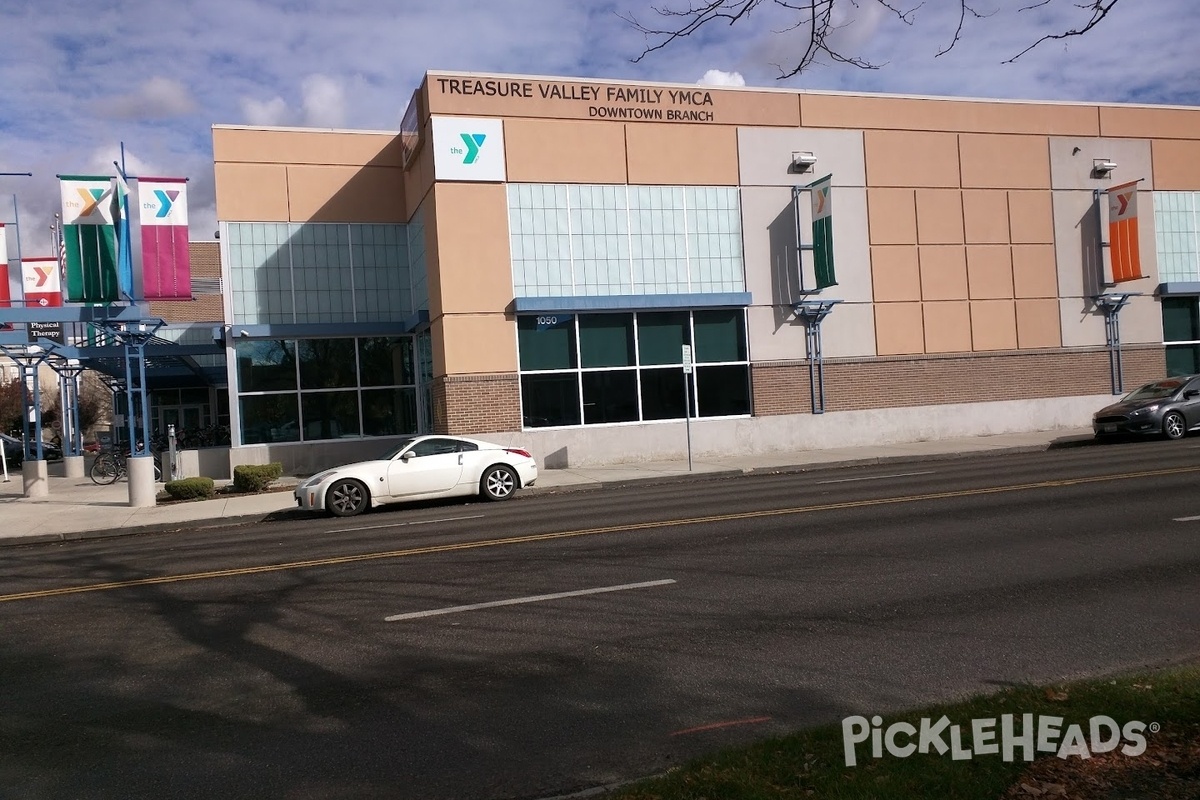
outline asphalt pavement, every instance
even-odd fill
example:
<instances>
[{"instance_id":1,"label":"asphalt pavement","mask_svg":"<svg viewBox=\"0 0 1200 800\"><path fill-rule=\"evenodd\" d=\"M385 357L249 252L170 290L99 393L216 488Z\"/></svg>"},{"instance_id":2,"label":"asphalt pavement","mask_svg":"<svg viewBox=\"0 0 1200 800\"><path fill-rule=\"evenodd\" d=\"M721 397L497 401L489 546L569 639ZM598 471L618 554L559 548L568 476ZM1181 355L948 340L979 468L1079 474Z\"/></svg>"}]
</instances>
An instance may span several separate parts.
<instances>
[{"instance_id":1,"label":"asphalt pavement","mask_svg":"<svg viewBox=\"0 0 1200 800\"><path fill-rule=\"evenodd\" d=\"M242 524L264 519L295 507L291 489L300 478L286 475L274 484L277 490L249 495L230 495L202 501L162 502L150 507L130 507L129 486L125 480L99 487L88 478L62 478L62 463L51 463L49 494L38 498L24 498L21 473L10 474L8 482L0 482L0 546L28 544ZM822 467L867 465L891 460L917 461L993 452L1035 452L1055 447L1078 446L1092 442L1090 427L868 446L784 452L713 459L635 462L585 468L541 469L536 484L523 490L527 493L561 491L634 482L684 480L694 476L727 473L791 471Z\"/></svg>"}]
</instances>

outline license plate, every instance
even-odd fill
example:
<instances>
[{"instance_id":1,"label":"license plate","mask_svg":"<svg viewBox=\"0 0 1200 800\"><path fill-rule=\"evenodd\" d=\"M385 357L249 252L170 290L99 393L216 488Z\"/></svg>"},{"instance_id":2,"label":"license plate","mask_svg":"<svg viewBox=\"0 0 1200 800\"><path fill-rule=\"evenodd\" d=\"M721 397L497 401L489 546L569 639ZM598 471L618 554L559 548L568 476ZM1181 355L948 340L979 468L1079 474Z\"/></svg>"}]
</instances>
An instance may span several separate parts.
<instances>
[{"instance_id":1,"label":"license plate","mask_svg":"<svg viewBox=\"0 0 1200 800\"><path fill-rule=\"evenodd\" d=\"M1107 424L1103 426L1103 432L1108 433L1115 433L1117 430L1117 425L1113 424Z\"/></svg>"}]
</instances>

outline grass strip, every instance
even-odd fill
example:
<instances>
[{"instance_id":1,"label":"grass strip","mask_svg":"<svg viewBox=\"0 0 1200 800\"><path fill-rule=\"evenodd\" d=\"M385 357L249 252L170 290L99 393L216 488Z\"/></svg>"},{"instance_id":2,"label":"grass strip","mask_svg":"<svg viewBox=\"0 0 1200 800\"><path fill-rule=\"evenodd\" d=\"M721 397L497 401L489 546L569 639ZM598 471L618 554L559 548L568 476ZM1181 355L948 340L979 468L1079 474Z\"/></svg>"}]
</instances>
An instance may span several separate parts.
<instances>
[{"instance_id":1,"label":"grass strip","mask_svg":"<svg viewBox=\"0 0 1200 800\"><path fill-rule=\"evenodd\" d=\"M1146 752L1137 756L1122 755L1120 749L1086 758L1038 752L1033 765L1024 760L1019 746L1011 763L1000 755L975 755L968 760L954 760L949 752L892 756L884 749L882 758L873 758L870 740L856 746L857 766L846 767L842 724L828 725L692 761L663 775L623 787L610 795L618 800L774 800L815 797L842 800L901 798L938 798L970 800L1007 797L1200 797L1200 663L1046 687L1014 687L997 693L883 717L882 728L904 721L919 729L922 717L935 721L944 716L961 728L963 747L972 747L972 719L996 719L995 740L999 744L1001 715L1013 714L1019 726L1023 714L1065 718L1054 741L1062 744L1069 725L1078 724L1088 738L1090 719L1104 715L1122 726L1131 721L1146 722Z\"/></svg>"}]
</instances>

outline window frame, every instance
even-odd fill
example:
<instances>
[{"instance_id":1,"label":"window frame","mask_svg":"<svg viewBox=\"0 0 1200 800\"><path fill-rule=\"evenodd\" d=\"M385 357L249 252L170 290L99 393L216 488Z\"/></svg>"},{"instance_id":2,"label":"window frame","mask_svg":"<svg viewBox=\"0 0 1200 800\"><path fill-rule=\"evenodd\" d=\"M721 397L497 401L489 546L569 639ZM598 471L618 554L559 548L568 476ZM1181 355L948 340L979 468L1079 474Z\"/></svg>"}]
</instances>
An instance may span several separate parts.
<instances>
[{"instance_id":1,"label":"window frame","mask_svg":"<svg viewBox=\"0 0 1200 800\"><path fill-rule=\"evenodd\" d=\"M623 426L680 422L688 418L695 420L742 419L753 416L753 392L750 374L749 325L746 307L721 307L568 312L572 317L575 350L573 367L554 369L524 369L520 367L520 342L518 338L518 380L522 430L551 430ZM687 315L686 337L695 351L695 313L707 311L737 311L740 322L738 327L739 345L744 350L744 360L697 362L693 354L692 371L684 377L688 392L687 416L647 419L643 375L649 371L678 369L683 371L682 350L676 362L643 364L641 360L641 315L666 312L679 312ZM633 364L629 366L605 367L582 367L580 317L600 314L633 315ZM578 423L559 425L531 426L526 424L526 393L524 377L538 375L575 376ZM606 372L635 372L634 383L637 419L617 422L588 422L584 390L584 374ZM746 372L746 389L747 409L744 413L708 415L700 413L699 370L709 367L743 367ZM521 317L545 316L531 313L518 315L518 324Z\"/></svg>"}]
</instances>

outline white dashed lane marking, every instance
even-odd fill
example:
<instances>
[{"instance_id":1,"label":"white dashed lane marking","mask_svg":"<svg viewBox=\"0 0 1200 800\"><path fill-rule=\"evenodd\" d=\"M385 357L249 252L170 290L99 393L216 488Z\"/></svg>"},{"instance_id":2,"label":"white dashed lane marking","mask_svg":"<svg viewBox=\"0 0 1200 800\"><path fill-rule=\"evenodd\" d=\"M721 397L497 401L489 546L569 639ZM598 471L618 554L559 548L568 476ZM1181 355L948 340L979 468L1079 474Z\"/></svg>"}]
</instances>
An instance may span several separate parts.
<instances>
[{"instance_id":1,"label":"white dashed lane marking","mask_svg":"<svg viewBox=\"0 0 1200 800\"><path fill-rule=\"evenodd\" d=\"M565 592L509 599L402 614L386 617L385 621L390 622L422 618L514 605L541 602L574 597L668 585L676 582L671 579L653 581L587 589Z\"/></svg>"}]
</instances>

